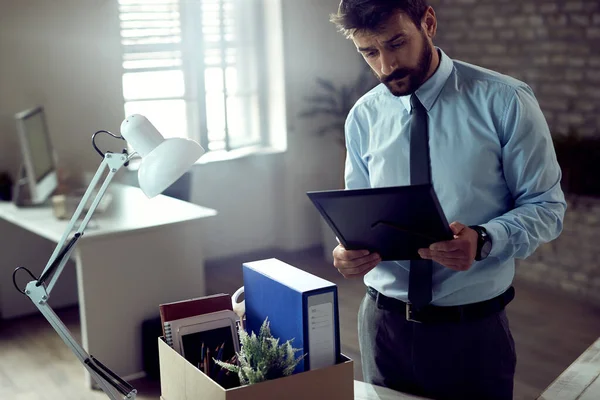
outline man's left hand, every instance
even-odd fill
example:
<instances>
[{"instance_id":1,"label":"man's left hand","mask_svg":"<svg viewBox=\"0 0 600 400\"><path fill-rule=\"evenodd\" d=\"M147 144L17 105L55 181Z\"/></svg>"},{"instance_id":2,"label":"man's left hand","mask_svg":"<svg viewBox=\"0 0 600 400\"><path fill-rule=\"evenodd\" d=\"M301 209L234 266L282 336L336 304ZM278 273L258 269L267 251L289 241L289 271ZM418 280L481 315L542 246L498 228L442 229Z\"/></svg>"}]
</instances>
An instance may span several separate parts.
<instances>
[{"instance_id":1,"label":"man's left hand","mask_svg":"<svg viewBox=\"0 0 600 400\"><path fill-rule=\"evenodd\" d=\"M452 222L450 227L454 235L453 240L434 243L427 249L419 249L419 255L424 259L430 259L448 268L459 271L465 271L470 268L476 256L478 236L476 231L458 222Z\"/></svg>"}]
</instances>

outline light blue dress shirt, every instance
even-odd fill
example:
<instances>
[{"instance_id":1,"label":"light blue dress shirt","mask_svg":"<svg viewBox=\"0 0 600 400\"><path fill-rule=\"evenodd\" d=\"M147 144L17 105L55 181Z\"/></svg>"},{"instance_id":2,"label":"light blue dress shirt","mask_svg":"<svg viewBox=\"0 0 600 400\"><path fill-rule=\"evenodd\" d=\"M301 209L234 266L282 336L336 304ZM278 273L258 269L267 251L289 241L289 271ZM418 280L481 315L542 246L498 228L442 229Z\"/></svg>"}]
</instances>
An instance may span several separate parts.
<instances>
[{"instance_id":1,"label":"light blue dress shirt","mask_svg":"<svg viewBox=\"0 0 600 400\"><path fill-rule=\"evenodd\" d=\"M491 253L485 260L475 262L469 270L457 272L434 262L433 270L433 304L443 306L472 303L492 298L503 292L511 285L515 271L515 258L526 258L541 244L555 239L561 233L566 204L560 185L561 175L548 126L530 87L524 83L505 75L463 62L451 60L439 47L440 64L434 75L415 92L428 112L428 121L432 184L449 223L457 221L467 225L481 225L486 228L493 242ZM409 147L410 96L396 97L382 83L362 97L353 107L345 122L347 150L345 180L347 189L410 185ZM385 295L407 301L410 261L384 261L364 276L364 283Z\"/></svg>"}]
</instances>

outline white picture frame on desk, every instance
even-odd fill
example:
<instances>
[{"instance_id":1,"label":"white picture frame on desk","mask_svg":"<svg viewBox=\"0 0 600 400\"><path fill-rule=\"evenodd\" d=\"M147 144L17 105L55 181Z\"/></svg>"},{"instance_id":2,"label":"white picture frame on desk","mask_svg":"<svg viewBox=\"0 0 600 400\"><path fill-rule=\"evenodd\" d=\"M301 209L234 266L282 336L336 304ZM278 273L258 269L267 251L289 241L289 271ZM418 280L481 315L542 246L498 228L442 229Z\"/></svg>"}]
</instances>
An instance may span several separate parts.
<instances>
[{"instance_id":1,"label":"white picture frame on desk","mask_svg":"<svg viewBox=\"0 0 600 400\"><path fill-rule=\"evenodd\" d=\"M232 341L234 352L240 352L239 338L237 330L237 315L231 310L220 311L194 316L171 321L165 323L165 327L167 343L172 345L173 349L185 358L186 354L185 337L204 332L227 329ZM169 338L169 331L171 336Z\"/></svg>"},{"instance_id":2,"label":"white picture frame on desk","mask_svg":"<svg viewBox=\"0 0 600 400\"><path fill-rule=\"evenodd\" d=\"M236 376L225 375L226 370L217 365L214 359L235 365L235 358L240 351L239 338L237 330L237 316L231 309L189 317L169 322L169 326L165 325L165 333L172 336L173 349L191 364L211 379L224 387L234 387L240 384Z\"/></svg>"}]
</instances>

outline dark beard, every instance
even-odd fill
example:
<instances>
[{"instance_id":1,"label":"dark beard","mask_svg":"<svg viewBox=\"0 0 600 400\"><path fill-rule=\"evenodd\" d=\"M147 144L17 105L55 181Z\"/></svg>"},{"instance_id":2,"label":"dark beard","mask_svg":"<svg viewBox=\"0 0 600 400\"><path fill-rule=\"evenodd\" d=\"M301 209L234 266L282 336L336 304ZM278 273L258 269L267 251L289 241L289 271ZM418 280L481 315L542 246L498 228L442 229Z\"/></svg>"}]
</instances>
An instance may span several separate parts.
<instances>
[{"instance_id":1,"label":"dark beard","mask_svg":"<svg viewBox=\"0 0 600 400\"><path fill-rule=\"evenodd\" d=\"M388 89L394 96L405 96L413 93L422 85L426 78L431 64L432 56L432 50L426 41L423 32L423 46L417 67L416 69L404 68L394 70L391 74L382 79L378 78ZM408 88L402 91L392 86L394 81L405 77L408 76Z\"/></svg>"}]
</instances>

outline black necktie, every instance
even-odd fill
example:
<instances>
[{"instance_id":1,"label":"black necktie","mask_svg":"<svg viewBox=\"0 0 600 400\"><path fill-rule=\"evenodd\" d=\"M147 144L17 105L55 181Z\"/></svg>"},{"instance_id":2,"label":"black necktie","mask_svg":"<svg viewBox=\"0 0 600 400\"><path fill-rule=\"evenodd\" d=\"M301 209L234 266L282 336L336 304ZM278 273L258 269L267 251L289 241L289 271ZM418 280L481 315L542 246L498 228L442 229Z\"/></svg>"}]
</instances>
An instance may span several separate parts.
<instances>
[{"instance_id":1,"label":"black necktie","mask_svg":"<svg viewBox=\"0 0 600 400\"><path fill-rule=\"evenodd\" d=\"M431 182L428 139L427 112L414 93L411 98L410 145L410 181L411 185L427 184ZM432 298L432 270L433 265L431 260L410 260L409 284L408 297L409 301L418 309L430 303Z\"/></svg>"}]
</instances>

